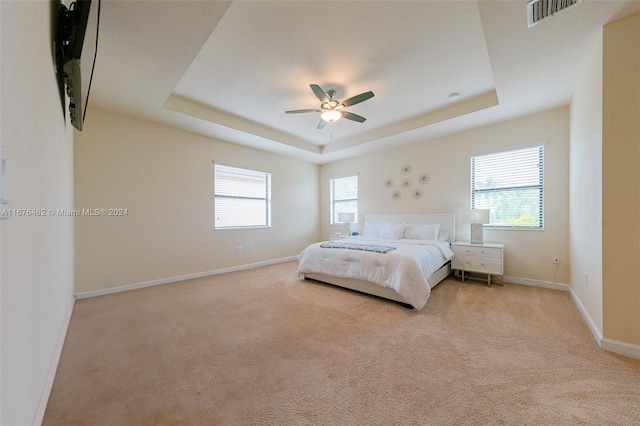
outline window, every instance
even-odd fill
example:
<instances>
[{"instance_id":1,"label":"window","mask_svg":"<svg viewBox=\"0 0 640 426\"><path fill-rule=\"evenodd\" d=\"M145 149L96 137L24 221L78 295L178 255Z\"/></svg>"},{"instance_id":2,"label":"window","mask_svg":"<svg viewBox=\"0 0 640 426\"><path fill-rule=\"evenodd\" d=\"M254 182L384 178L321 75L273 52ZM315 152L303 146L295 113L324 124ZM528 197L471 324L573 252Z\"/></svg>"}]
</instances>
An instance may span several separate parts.
<instances>
[{"instance_id":1,"label":"window","mask_svg":"<svg viewBox=\"0 0 640 426\"><path fill-rule=\"evenodd\" d=\"M354 213L355 219L353 223L357 223L358 213L358 174L330 179L330 224L340 223L338 219L339 213Z\"/></svg>"},{"instance_id":2,"label":"window","mask_svg":"<svg viewBox=\"0 0 640 426\"><path fill-rule=\"evenodd\" d=\"M531 148L521 149L471 157L471 207L475 209L490 209L490 223L484 227L502 227L524 229L543 229L543 170L544 156L543 145Z\"/></svg>"},{"instance_id":3,"label":"window","mask_svg":"<svg viewBox=\"0 0 640 426\"><path fill-rule=\"evenodd\" d=\"M269 227L271 216L271 196L270 173L237 168L215 164L214 169L214 229L225 229L259 227Z\"/></svg>"}]
</instances>

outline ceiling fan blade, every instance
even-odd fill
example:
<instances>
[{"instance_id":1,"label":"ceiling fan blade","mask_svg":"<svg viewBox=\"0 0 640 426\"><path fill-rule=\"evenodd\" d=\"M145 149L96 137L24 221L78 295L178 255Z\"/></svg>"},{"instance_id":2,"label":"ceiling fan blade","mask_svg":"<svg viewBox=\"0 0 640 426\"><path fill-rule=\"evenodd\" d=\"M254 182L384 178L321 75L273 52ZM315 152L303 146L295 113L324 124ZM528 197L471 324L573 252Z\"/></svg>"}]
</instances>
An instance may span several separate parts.
<instances>
[{"instance_id":1,"label":"ceiling fan blade","mask_svg":"<svg viewBox=\"0 0 640 426\"><path fill-rule=\"evenodd\" d=\"M344 106L345 107L346 107L360 103L374 97L374 93L371 91L367 91L369 92L362 93L346 100L341 102Z\"/></svg>"},{"instance_id":2,"label":"ceiling fan blade","mask_svg":"<svg viewBox=\"0 0 640 426\"><path fill-rule=\"evenodd\" d=\"M322 110L318 109L304 109L300 110L292 110L286 111L284 112L288 114L303 113L318 112L322 112Z\"/></svg>"},{"instance_id":3,"label":"ceiling fan blade","mask_svg":"<svg viewBox=\"0 0 640 426\"><path fill-rule=\"evenodd\" d=\"M367 119L363 117L362 116L345 111L341 111L342 117L343 117L350 120L362 123L363 122Z\"/></svg>"},{"instance_id":4,"label":"ceiling fan blade","mask_svg":"<svg viewBox=\"0 0 640 426\"><path fill-rule=\"evenodd\" d=\"M329 100L329 99L326 93L321 89L319 85L315 84L311 84L310 86L315 95L316 95L321 102L325 102Z\"/></svg>"},{"instance_id":5,"label":"ceiling fan blade","mask_svg":"<svg viewBox=\"0 0 640 426\"><path fill-rule=\"evenodd\" d=\"M317 128L318 130L323 129L326 125L327 122L322 119L321 119L318 124Z\"/></svg>"}]
</instances>

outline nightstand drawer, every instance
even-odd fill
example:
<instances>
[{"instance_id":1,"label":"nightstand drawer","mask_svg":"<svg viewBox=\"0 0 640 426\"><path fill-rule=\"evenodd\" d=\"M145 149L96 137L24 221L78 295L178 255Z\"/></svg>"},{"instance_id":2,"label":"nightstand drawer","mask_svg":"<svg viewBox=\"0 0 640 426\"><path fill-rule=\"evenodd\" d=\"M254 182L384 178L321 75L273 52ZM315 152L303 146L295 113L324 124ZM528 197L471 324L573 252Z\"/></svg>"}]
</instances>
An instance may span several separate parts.
<instances>
[{"instance_id":1,"label":"nightstand drawer","mask_svg":"<svg viewBox=\"0 0 640 426\"><path fill-rule=\"evenodd\" d=\"M502 275L502 259L500 256L496 257L480 256L461 254L456 253L456 255L452 260L451 268L466 271Z\"/></svg>"},{"instance_id":2,"label":"nightstand drawer","mask_svg":"<svg viewBox=\"0 0 640 426\"><path fill-rule=\"evenodd\" d=\"M458 256L478 256L494 258L502 258L502 251L500 248L484 247L483 246L475 247L467 245L466 246L462 246L452 245L452 251Z\"/></svg>"}]
</instances>

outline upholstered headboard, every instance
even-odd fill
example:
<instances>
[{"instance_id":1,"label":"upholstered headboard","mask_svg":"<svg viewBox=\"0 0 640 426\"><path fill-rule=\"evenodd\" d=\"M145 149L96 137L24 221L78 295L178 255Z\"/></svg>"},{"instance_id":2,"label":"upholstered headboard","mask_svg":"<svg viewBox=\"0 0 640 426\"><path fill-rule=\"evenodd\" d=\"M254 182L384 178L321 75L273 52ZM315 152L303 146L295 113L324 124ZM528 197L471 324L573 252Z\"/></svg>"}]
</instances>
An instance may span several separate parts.
<instances>
[{"instance_id":1,"label":"upholstered headboard","mask_svg":"<svg viewBox=\"0 0 640 426\"><path fill-rule=\"evenodd\" d=\"M448 242L455 242L455 213L436 213L434 214L427 213L423 214L392 214L370 215L365 215L364 226L364 237L378 238L385 224L390 223L398 223L424 225L440 224L440 228L444 230L448 233Z\"/></svg>"}]
</instances>

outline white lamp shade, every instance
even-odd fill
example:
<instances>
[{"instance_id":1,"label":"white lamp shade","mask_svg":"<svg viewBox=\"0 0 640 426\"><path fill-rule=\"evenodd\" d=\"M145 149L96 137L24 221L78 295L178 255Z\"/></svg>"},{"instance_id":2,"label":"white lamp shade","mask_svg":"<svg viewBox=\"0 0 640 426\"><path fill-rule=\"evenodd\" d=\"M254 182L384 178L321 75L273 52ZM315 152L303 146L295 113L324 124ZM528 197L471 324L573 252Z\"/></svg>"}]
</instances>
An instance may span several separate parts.
<instances>
[{"instance_id":1,"label":"white lamp shade","mask_svg":"<svg viewBox=\"0 0 640 426\"><path fill-rule=\"evenodd\" d=\"M321 117L324 121L332 123L338 120L342 117L342 114L338 111L334 109L330 109L325 111L321 113Z\"/></svg>"},{"instance_id":2,"label":"white lamp shade","mask_svg":"<svg viewBox=\"0 0 640 426\"><path fill-rule=\"evenodd\" d=\"M463 223L476 224L486 224L490 223L490 209L464 209L462 217Z\"/></svg>"},{"instance_id":3,"label":"white lamp shade","mask_svg":"<svg viewBox=\"0 0 640 426\"><path fill-rule=\"evenodd\" d=\"M355 219L355 214L352 212L341 212L339 213L338 214L338 222L341 223L350 223L354 221Z\"/></svg>"}]
</instances>

